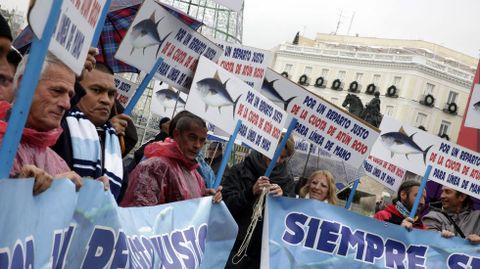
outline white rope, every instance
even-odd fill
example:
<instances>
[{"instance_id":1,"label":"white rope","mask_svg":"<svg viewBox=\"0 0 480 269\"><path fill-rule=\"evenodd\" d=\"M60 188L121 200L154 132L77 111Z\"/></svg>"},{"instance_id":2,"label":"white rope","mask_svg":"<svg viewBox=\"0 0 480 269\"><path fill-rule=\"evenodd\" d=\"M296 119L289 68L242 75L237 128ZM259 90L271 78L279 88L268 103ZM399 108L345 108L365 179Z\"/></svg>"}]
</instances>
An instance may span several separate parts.
<instances>
[{"instance_id":1,"label":"white rope","mask_svg":"<svg viewBox=\"0 0 480 269\"><path fill-rule=\"evenodd\" d=\"M251 221L248 227L246 235L243 240L243 241L236 254L232 258L232 264L236 264L240 263L242 259L246 256L249 245L254 231L257 225L258 220L262 220L263 211L265 200L265 198L269 191L267 187L263 187L262 192L255 203L251 217Z\"/></svg>"}]
</instances>

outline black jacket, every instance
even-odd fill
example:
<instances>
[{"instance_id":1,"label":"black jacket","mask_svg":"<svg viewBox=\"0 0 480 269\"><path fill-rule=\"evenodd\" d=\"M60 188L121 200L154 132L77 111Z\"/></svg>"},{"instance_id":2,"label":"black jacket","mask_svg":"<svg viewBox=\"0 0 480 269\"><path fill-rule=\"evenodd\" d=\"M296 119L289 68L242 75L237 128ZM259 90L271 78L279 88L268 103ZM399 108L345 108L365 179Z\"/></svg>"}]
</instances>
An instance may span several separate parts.
<instances>
[{"instance_id":1,"label":"black jacket","mask_svg":"<svg viewBox=\"0 0 480 269\"><path fill-rule=\"evenodd\" d=\"M253 195L252 188L258 178L264 174L267 167L261 153L254 152L247 156L243 162L233 166L224 174L222 184L223 188L222 193L223 199L237 223L239 227L239 230L236 241L229 258L226 268L259 268L260 264L262 228L262 221L258 221L254 231L248 248L247 255L239 264L232 264L232 258L238 250L245 236L250 223L254 205L257 197ZM293 178L288 172L286 163L275 167L270 177L270 182L277 184L281 187L285 196L294 196L294 192L295 184Z\"/></svg>"}]
</instances>

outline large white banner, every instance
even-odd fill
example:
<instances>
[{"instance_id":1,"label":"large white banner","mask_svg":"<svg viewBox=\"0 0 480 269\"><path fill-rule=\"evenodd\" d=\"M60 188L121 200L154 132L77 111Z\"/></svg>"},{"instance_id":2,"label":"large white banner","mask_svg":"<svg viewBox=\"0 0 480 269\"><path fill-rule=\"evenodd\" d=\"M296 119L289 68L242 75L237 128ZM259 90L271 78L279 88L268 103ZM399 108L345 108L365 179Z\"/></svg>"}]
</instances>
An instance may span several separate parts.
<instances>
[{"instance_id":1,"label":"large white banner","mask_svg":"<svg viewBox=\"0 0 480 269\"><path fill-rule=\"evenodd\" d=\"M476 84L473 89L471 95L471 99L468 107L466 111L465 126L473 128L480 129L480 84Z\"/></svg>"},{"instance_id":2,"label":"large white banner","mask_svg":"<svg viewBox=\"0 0 480 269\"><path fill-rule=\"evenodd\" d=\"M239 78L243 80L249 85L255 89L260 89L264 80L266 70L271 60L271 53L265 50L244 46L238 44L228 43L224 41L217 40L216 43L225 50L224 52L218 61L218 64L231 73L236 75Z\"/></svg>"},{"instance_id":3,"label":"large white banner","mask_svg":"<svg viewBox=\"0 0 480 269\"><path fill-rule=\"evenodd\" d=\"M102 0L76 1L64 0L61 9L61 13L54 33L49 46L49 50L77 74L80 75L82 71L98 22L106 1ZM29 13L29 24L37 37L41 37L54 0L37 0Z\"/></svg>"},{"instance_id":4,"label":"large white banner","mask_svg":"<svg viewBox=\"0 0 480 269\"><path fill-rule=\"evenodd\" d=\"M371 127L342 109L315 95L270 69L268 69L260 92L271 101L280 106L288 112L290 117L294 117L298 119L298 123L294 132L295 136L304 137L311 143L321 148L321 150L328 152L334 158L344 161L357 168L361 166L364 160L368 157L372 146L379 135L379 131Z\"/></svg>"},{"instance_id":5,"label":"large white banner","mask_svg":"<svg viewBox=\"0 0 480 269\"><path fill-rule=\"evenodd\" d=\"M148 73L149 73L158 59L162 58L163 62L154 76L175 88L188 93L198 61L200 54L213 61L217 61L222 54L223 50L212 42L200 34L196 32L187 25L164 9L160 4L152 0L146 0L138 12L136 17L119 47L115 57L120 60Z\"/></svg>"},{"instance_id":6,"label":"large white banner","mask_svg":"<svg viewBox=\"0 0 480 269\"><path fill-rule=\"evenodd\" d=\"M173 118L174 114L174 109L176 114L181 111L185 110L185 106L188 95L175 89L169 85L155 79L154 84L151 106L150 107L152 113L159 115L163 117L168 117Z\"/></svg>"},{"instance_id":7,"label":"large white banner","mask_svg":"<svg viewBox=\"0 0 480 269\"><path fill-rule=\"evenodd\" d=\"M242 124L237 138L252 148L270 158L272 158L277 146L283 128L287 120L287 115L285 111L260 94L241 80L218 65L202 56L198 68L193 81L188 100L186 105L186 109L199 116L230 134L233 133L237 120L242 120Z\"/></svg>"}]
</instances>

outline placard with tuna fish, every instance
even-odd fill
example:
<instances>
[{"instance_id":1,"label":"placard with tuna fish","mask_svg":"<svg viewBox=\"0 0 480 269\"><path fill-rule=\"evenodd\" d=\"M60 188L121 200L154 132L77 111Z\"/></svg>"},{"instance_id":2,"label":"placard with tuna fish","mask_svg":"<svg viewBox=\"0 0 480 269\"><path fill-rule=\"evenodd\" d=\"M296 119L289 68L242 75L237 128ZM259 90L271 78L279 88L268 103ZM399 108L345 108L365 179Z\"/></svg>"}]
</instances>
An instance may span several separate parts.
<instances>
[{"instance_id":1,"label":"placard with tuna fish","mask_svg":"<svg viewBox=\"0 0 480 269\"><path fill-rule=\"evenodd\" d=\"M160 116L173 118L173 114L185 110L185 106L188 95L180 91L175 89L171 86L167 84L157 80L155 80L153 89L152 100L150 107L151 112Z\"/></svg>"},{"instance_id":2,"label":"placard with tuna fish","mask_svg":"<svg viewBox=\"0 0 480 269\"><path fill-rule=\"evenodd\" d=\"M440 142L440 138L416 128L404 124L393 118L384 115L383 119L380 125L381 133L379 138L372 148L371 155L385 161L392 163L418 175L424 175L426 169L426 165L428 161L428 153L434 146L436 144Z\"/></svg>"},{"instance_id":3,"label":"placard with tuna fish","mask_svg":"<svg viewBox=\"0 0 480 269\"><path fill-rule=\"evenodd\" d=\"M148 73L153 67L157 60L161 58L164 60L155 74L155 77L184 92L188 93L198 61L200 54L213 61L217 61L223 52L222 49L205 37L195 31L170 13L158 3L152 0L146 0L138 12L136 17L119 47L115 57L120 60Z\"/></svg>"},{"instance_id":4,"label":"placard with tuna fish","mask_svg":"<svg viewBox=\"0 0 480 269\"><path fill-rule=\"evenodd\" d=\"M298 122L293 134L297 136L306 138L309 142L317 146L322 150L328 152L334 158L348 163L355 168L359 168L368 156L372 146L379 135L379 131L375 128L365 123L344 110L303 88L270 69L268 69L260 91L264 96L287 111L289 117L293 117L297 118Z\"/></svg>"},{"instance_id":5,"label":"placard with tuna fish","mask_svg":"<svg viewBox=\"0 0 480 269\"><path fill-rule=\"evenodd\" d=\"M236 75L239 78L243 80L249 85L255 89L260 89L268 66L271 60L271 52L238 44L229 43L224 41L217 40L216 43L225 50L224 52L218 61L218 64L231 73Z\"/></svg>"},{"instance_id":6,"label":"placard with tuna fish","mask_svg":"<svg viewBox=\"0 0 480 269\"><path fill-rule=\"evenodd\" d=\"M427 165L431 165L432 169L428 179L475 197L480 199L480 153L476 152L470 150L413 127L404 124L388 116L384 116L380 128L382 132L379 139L374 145L371 154L376 157L394 164L414 173L418 175L424 175L426 170Z\"/></svg>"},{"instance_id":7,"label":"placard with tuna fish","mask_svg":"<svg viewBox=\"0 0 480 269\"><path fill-rule=\"evenodd\" d=\"M204 57L201 57L199 63L190 91L189 97L186 105L186 109L199 116L232 135L238 119L242 120L242 124L239 132L237 138L253 149L270 158L273 157L283 129L287 120L287 113L282 109L256 91L244 82L218 65Z\"/></svg>"}]
</instances>

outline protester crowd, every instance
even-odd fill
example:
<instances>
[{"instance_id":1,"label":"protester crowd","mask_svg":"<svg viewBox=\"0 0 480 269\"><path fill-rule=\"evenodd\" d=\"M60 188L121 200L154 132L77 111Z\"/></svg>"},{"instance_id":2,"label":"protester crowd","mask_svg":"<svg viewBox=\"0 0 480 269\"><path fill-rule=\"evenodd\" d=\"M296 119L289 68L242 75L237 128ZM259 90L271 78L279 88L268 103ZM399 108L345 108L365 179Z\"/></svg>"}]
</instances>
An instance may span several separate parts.
<instances>
[{"instance_id":1,"label":"protester crowd","mask_svg":"<svg viewBox=\"0 0 480 269\"><path fill-rule=\"evenodd\" d=\"M235 259L236 255L247 233L254 207L262 191L267 190L271 195L313 199L333 205L337 205L337 192L334 175L326 170L314 171L302 186L297 186L286 164L295 151L293 138L289 137L285 147L269 177L263 176L271 160L256 151L251 151L244 161L226 169L220 187L212 189L223 155L224 146L218 142L209 143L206 157L202 152L207 143L207 125L203 119L187 111L180 112L174 118L164 118L159 122L160 133L152 140L141 146L135 153L134 161L128 166L124 166L123 159L133 148L137 141L137 135L132 119L127 115L121 113L122 108L115 101L116 92L113 72L107 64L95 60L96 50L91 48L81 77L76 77L73 71L51 54L47 56L33 98L31 107L10 175L13 178L35 177L33 196L48 189L53 180L68 178L75 184L77 190L82 187L82 181L89 178L103 182L105 190L111 192L121 207L151 206L211 195L214 203L224 201L239 226L238 236L228 261L227 268L258 268L260 262L262 223L258 224L253 232L249 247L243 259ZM438 231L446 238L457 236L467 239L473 244L480 244L480 211L473 209L471 197L443 186L440 204L426 204L426 192L422 194L415 219L409 217L420 186L417 181L404 181L400 187L394 202L375 214L375 219L403 226L408 229L417 229ZM15 93L22 80L28 55L21 56L11 45L12 37L6 21L0 17L0 139L4 136L8 125L9 111L15 101ZM423 213L428 206L429 212Z\"/></svg>"}]
</instances>

